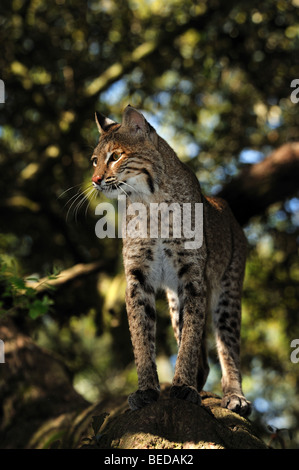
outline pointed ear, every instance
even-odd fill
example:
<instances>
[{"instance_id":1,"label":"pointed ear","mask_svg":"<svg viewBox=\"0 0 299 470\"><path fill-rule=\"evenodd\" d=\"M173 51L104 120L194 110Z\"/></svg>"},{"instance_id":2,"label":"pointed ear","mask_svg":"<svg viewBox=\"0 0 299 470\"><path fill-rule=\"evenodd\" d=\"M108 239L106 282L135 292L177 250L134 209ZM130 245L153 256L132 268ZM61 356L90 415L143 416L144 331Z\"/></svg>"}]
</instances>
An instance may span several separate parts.
<instances>
[{"instance_id":1,"label":"pointed ear","mask_svg":"<svg viewBox=\"0 0 299 470\"><path fill-rule=\"evenodd\" d=\"M153 143L158 150L158 136L154 128L149 124L141 113L129 105L125 109L123 114L122 125L125 127L129 127L133 132L137 134L139 133L149 137L149 138Z\"/></svg>"},{"instance_id":2,"label":"pointed ear","mask_svg":"<svg viewBox=\"0 0 299 470\"><path fill-rule=\"evenodd\" d=\"M136 109L129 105L124 110L122 122L122 126L129 127L131 131L135 134L142 134L147 137L153 142L154 146L158 149L159 143L158 135L154 128L150 125L142 114Z\"/></svg>"},{"instance_id":3,"label":"pointed ear","mask_svg":"<svg viewBox=\"0 0 299 470\"><path fill-rule=\"evenodd\" d=\"M108 127L109 127L113 124L116 124L116 122L104 116L103 114L96 112L95 115L95 120L100 134L107 131Z\"/></svg>"},{"instance_id":4,"label":"pointed ear","mask_svg":"<svg viewBox=\"0 0 299 470\"><path fill-rule=\"evenodd\" d=\"M148 130L148 124L143 115L138 111L129 105L125 108L123 115L122 124L125 127L130 127L133 132L137 133L142 132L147 134Z\"/></svg>"}]
</instances>

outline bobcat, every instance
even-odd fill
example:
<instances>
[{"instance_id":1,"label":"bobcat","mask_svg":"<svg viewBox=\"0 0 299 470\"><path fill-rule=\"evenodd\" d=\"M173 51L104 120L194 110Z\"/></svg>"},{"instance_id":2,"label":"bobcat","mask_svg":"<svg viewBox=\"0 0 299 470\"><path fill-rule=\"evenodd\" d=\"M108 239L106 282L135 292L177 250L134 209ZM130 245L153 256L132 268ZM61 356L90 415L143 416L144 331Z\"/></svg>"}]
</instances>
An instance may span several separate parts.
<instances>
[{"instance_id":1,"label":"bobcat","mask_svg":"<svg viewBox=\"0 0 299 470\"><path fill-rule=\"evenodd\" d=\"M127 208L134 202L140 202L149 208L152 203L203 204L203 238L201 246L195 249L185 249L186 237L176 238L172 236L174 218L170 224L170 237L144 238L125 237L123 241L123 259L127 283L126 294L126 307L138 378L138 390L127 398L131 409L136 410L158 399L160 389L155 360L155 333L156 325L155 294L160 287L166 291L173 329L178 346L178 353L170 396L201 404L200 394L209 372L205 341L206 314L211 311L214 321L218 353L222 371L223 406L244 416L250 414L250 404L242 393L239 357L241 306L241 297L246 255L246 241L242 231L225 202L218 198L205 197L202 193L197 178L189 168L179 160L176 154L164 139L160 137L140 112L129 105L125 108L121 125L99 113L95 113L100 138L91 158L94 169L92 180L94 187L110 199L126 193Z\"/></svg>"}]
</instances>

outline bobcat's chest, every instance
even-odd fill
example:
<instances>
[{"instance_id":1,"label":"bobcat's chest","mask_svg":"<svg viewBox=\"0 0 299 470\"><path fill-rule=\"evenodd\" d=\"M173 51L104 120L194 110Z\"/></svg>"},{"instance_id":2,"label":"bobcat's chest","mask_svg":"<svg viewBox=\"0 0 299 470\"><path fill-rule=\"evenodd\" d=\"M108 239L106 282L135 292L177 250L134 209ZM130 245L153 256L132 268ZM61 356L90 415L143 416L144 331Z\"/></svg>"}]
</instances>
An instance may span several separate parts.
<instances>
[{"instance_id":1,"label":"bobcat's chest","mask_svg":"<svg viewBox=\"0 0 299 470\"><path fill-rule=\"evenodd\" d=\"M155 255L151 264L149 273L150 281L154 286L155 290L168 288L172 290L177 291L178 287L178 275L177 270L174 265L173 258L170 254L171 252L170 248L160 240L159 240L156 246Z\"/></svg>"}]
</instances>

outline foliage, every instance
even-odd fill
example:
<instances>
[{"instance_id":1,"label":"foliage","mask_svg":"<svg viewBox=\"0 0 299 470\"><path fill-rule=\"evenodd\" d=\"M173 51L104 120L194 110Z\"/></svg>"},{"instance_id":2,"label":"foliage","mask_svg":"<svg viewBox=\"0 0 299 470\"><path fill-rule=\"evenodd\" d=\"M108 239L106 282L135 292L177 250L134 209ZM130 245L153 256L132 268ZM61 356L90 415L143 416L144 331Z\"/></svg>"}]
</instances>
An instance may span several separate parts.
<instances>
[{"instance_id":1,"label":"foliage","mask_svg":"<svg viewBox=\"0 0 299 470\"><path fill-rule=\"evenodd\" d=\"M0 285L1 291L0 312L0 316L6 314L16 314L16 312L24 312L30 319L34 320L41 316L47 314L50 310L51 305L53 305L53 300L46 294L42 295L40 299L36 290L28 285L25 281L36 281L39 279L31 278L23 279L17 272L15 263L10 266L3 261L0 265ZM57 276L55 275L48 277L49 281Z\"/></svg>"},{"instance_id":2,"label":"foliage","mask_svg":"<svg viewBox=\"0 0 299 470\"><path fill-rule=\"evenodd\" d=\"M57 0L53 3L42 0L2 0L0 8L1 76L5 83L6 99L0 106L0 194L1 226L0 249L4 261L1 268L2 309L20 308L32 317L42 316L30 331L39 341L61 354L72 370L76 384L93 398L136 386L123 299L123 281L120 239L98 240L94 232L96 199L88 200L91 173L90 158L98 137L93 120L94 112L98 110L118 121L127 103L143 110L149 120L197 174L205 192L215 194L245 167L259 161L284 142L298 140L299 105L290 100L290 84L298 72L299 26L299 0L234 1L204 0L200 2L173 0L162 3L155 0L88 0ZM256 420L277 426L298 429L298 366L290 361L290 341L298 336L298 281L299 193L272 206L261 216L253 218L245 229L250 246L245 283L242 356L245 388L256 407ZM22 281L27 277L43 277L56 266L59 270L97 259L103 260L103 269L99 277L75 284L55 298L55 306L47 293L40 297ZM164 298L158 300L158 351L162 357L175 355ZM216 391L219 384L219 368L211 337L211 361L213 365L209 383ZM290 446L299 445L296 433Z\"/></svg>"}]
</instances>

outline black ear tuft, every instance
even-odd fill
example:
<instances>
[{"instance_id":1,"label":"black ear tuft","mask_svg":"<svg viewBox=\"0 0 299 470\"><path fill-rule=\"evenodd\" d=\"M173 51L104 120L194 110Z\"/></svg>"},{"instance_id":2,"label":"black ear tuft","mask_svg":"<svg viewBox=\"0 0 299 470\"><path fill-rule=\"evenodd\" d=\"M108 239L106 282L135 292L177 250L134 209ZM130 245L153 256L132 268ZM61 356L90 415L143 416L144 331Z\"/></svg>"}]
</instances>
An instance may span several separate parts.
<instances>
[{"instance_id":1,"label":"black ear tuft","mask_svg":"<svg viewBox=\"0 0 299 470\"><path fill-rule=\"evenodd\" d=\"M116 122L108 118L101 113L97 112L95 114L95 119L98 129L100 133L106 132L109 127L113 124L116 124Z\"/></svg>"}]
</instances>

